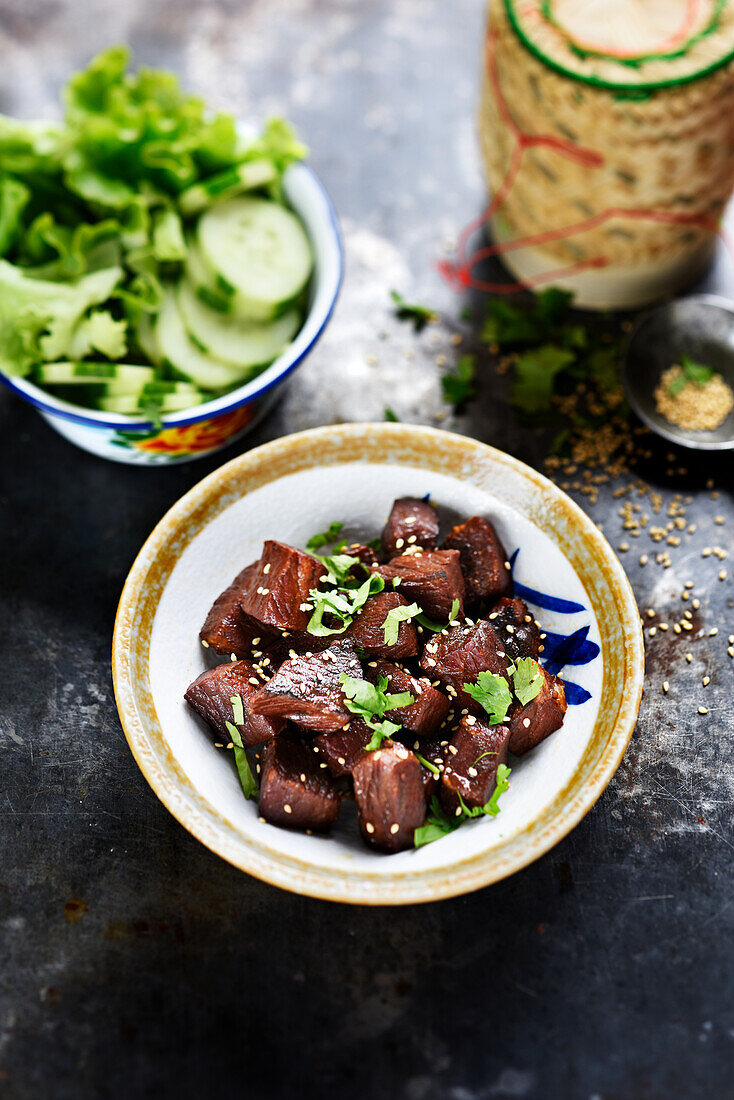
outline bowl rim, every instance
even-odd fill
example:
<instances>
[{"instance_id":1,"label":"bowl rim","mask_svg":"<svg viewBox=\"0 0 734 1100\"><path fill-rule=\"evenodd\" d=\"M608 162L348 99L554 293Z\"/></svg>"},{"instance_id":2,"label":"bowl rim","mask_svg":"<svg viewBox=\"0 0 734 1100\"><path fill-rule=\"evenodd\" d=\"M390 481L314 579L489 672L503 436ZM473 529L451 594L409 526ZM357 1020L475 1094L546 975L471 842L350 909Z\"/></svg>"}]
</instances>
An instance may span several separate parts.
<instances>
[{"instance_id":1,"label":"bowl rim","mask_svg":"<svg viewBox=\"0 0 734 1100\"><path fill-rule=\"evenodd\" d=\"M222 858L261 880L299 894L333 901L372 905L412 904L458 896L498 881L532 863L566 836L595 804L617 770L634 730L643 690L644 644L638 605L627 576L607 540L581 508L546 477L510 455L465 436L425 426L385 423L353 423L311 429L269 442L239 456L208 475L179 499L157 524L136 557L120 597L113 634L112 663L114 693L123 730L134 759L158 798L189 832ZM554 516L560 508L569 531L581 535L584 551L589 553L593 570L582 580L598 620L602 643L604 675L598 713L591 734L611 721L609 708L616 708L609 734L594 741L595 755L585 769L590 773L579 781L592 745L592 739L567 785L517 837L519 851L499 861L496 847L453 862L449 867L421 869L381 879L377 873L328 869L279 853L243 836L200 795L168 749L153 706L152 714L142 715L136 696L136 657L131 642L134 630L147 614L152 622L165 579L153 573L166 548L177 557L183 548L180 532L193 522L205 521L206 508L240 477L253 477L253 488L272 483L291 471L354 462L391 461L416 468L415 449L423 451L426 468L457 474L456 469L489 460L530 481L540 497L552 504ZM611 650L600 621L601 592L595 604L588 584L600 582L620 636ZM158 750L170 758L162 764L155 753L148 725L159 733ZM147 676L148 646L139 657ZM610 670L616 664L616 684ZM532 836L540 821L540 833Z\"/></svg>"},{"instance_id":2,"label":"bowl rim","mask_svg":"<svg viewBox=\"0 0 734 1100\"><path fill-rule=\"evenodd\" d=\"M734 303L721 295L703 292L684 295L656 305L643 311L635 321L623 344L621 364L621 377L626 397L634 412L647 427L660 437L672 443L692 450L703 451L726 451L734 449L734 438L719 440L713 440L702 437L700 432L692 432L674 425L668 427L649 413L639 400L630 378L630 354L632 347L640 332L654 316L665 313L677 304L689 302L712 307L728 314L734 324Z\"/></svg>"},{"instance_id":3,"label":"bowl rim","mask_svg":"<svg viewBox=\"0 0 734 1100\"><path fill-rule=\"evenodd\" d=\"M344 243L335 206L322 180L308 163L300 162L286 169L286 176L297 173L308 177L322 206L322 216L329 233L336 265L316 330L306 345L294 355L294 347L307 322L315 315L311 304L296 338L282 354L259 375L228 393L186 410L164 415L161 419L163 429L190 425L231 412L264 396L280 384L305 360L321 337L334 311L343 282L344 268ZM10 377L0 371L0 382L43 414L59 418L92 429L125 430L149 430L154 426L150 420L137 420L131 415L96 412L56 398L26 378Z\"/></svg>"}]
</instances>

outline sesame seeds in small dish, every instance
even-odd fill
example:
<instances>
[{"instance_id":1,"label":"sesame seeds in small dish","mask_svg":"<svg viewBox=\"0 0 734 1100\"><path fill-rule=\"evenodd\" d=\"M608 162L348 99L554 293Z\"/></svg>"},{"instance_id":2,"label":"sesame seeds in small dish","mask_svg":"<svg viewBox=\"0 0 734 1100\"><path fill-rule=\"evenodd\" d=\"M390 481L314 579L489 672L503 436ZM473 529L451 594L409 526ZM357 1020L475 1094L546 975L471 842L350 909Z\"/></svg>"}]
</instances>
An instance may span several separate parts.
<instances>
[{"instance_id":1,"label":"sesame seeds in small dish","mask_svg":"<svg viewBox=\"0 0 734 1100\"><path fill-rule=\"evenodd\" d=\"M452 434L399 424L367 424L318 429L276 441L239 457L201 482L164 517L141 551L125 585L115 630L113 665L117 702L126 736L145 777L175 817L207 846L242 869L278 886L308 895L361 904L401 904L452 896L495 882L542 855L581 819L615 772L634 727L642 685L643 654L637 606L615 555L593 524L563 493L535 471L494 449ZM519 712L507 781L496 780L494 811L462 815L461 828L438 830L423 810L375 817L368 801L383 771L409 787L417 756L426 782L441 781L461 767L467 800L487 771L487 759L468 757L454 734L429 742L408 728L382 730L383 741L357 763L349 756L364 712L349 706L338 718L319 708L309 737L332 739L329 758L317 756L308 738L252 732L268 749L250 756L254 797L248 798L236 737L247 728L240 701L258 695L257 721L263 723L314 715L313 694L325 695L334 677L351 686L363 678L391 693L403 690L382 654L325 639L307 649L297 629L273 648L264 632L250 630L247 654L236 638L231 662L217 633L201 629L216 599L254 562L261 566L249 589L252 615L268 626L267 609L283 571L275 554L262 554L266 540L306 551L309 540L339 520L347 540L344 554L356 556L383 527L395 499L428 498L442 524L438 554L456 557L446 533L469 516L490 520L506 553L508 574L528 618L489 621L480 603L421 608L442 631L429 631L421 643L421 668L411 667L416 654L401 656L399 648L421 621L413 612L415 575L422 567L421 533L402 524L378 568L393 603L381 617L393 669L412 674L410 711L425 715L446 696L471 745L487 726L484 710L453 699L442 659L442 639L503 630L502 659L537 618L543 634L538 660L548 681L562 680L568 710L549 737L533 742L533 717ZM236 706L221 736L209 729L183 696L211 668L227 681L222 694ZM307 623L335 624L314 596L328 572L328 549L307 550L326 557L291 611ZM281 677L305 658L310 680L292 690L283 710ZM305 816L300 794L306 788L321 792ZM540 674L529 660L520 693ZM386 715L367 714L372 733ZM412 844L413 831L426 828L421 845ZM395 708L386 717L400 726Z\"/></svg>"}]
</instances>

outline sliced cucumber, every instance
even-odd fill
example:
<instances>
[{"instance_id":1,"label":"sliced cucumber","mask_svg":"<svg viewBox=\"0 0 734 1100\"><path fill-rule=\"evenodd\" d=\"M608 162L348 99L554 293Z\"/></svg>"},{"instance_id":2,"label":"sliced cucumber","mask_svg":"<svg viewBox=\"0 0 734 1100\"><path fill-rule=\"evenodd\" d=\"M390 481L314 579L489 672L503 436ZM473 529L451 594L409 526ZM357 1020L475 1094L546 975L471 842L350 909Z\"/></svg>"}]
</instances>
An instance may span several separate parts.
<instances>
[{"instance_id":1,"label":"sliced cucumber","mask_svg":"<svg viewBox=\"0 0 734 1100\"><path fill-rule=\"evenodd\" d=\"M145 412L148 406L144 394L140 397L133 395L120 395L108 397L101 397L97 402L97 407L102 411L121 414L132 414ZM155 403L162 414L181 411L202 403L209 399L205 394L198 392L193 394L189 393L170 394L161 396L160 401Z\"/></svg>"},{"instance_id":2,"label":"sliced cucumber","mask_svg":"<svg viewBox=\"0 0 734 1100\"><path fill-rule=\"evenodd\" d=\"M160 355L155 334L155 319L149 312L142 312L135 331L137 342L140 348L153 364L158 364L160 361Z\"/></svg>"},{"instance_id":3,"label":"sliced cucumber","mask_svg":"<svg viewBox=\"0 0 734 1100\"><path fill-rule=\"evenodd\" d=\"M40 365L36 371L35 380L42 385L61 385L123 382L141 389L145 384L153 381L155 376L154 369L149 366L86 361L47 363ZM129 390L125 392L138 392Z\"/></svg>"},{"instance_id":4,"label":"sliced cucumber","mask_svg":"<svg viewBox=\"0 0 734 1100\"><path fill-rule=\"evenodd\" d=\"M283 305L295 299L305 286L313 266L311 248L303 226L296 215L277 203L260 197L244 196L219 203L200 217L197 229L197 239L204 262L215 274L219 286L234 288L234 308L242 315L258 321L269 321L283 310Z\"/></svg>"},{"instance_id":5,"label":"sliced cucumber","mask_svg":"<svg viewBox=\"0 0 734 1100\"><path fill-rule=\"evenodd\" d=\"M256 160L234 166L222 172L188 188L178 197L179 209L184 217L189 217L200 213L211 206L214 201L222 201L240 193L262 187L272 182L277 177L277 172L272 162L267 160Z\"/></svg>"},{"instance_id":6,"label":"sliced cucumber","mask_svg":"<svg viewBox=\"0 0 734 1100\"><path fill-rule=\"evenodd\" d=\"M188 248L186 264L186 270L187 276L200 300L211 308L223 313L229 313L232 309L233 288L228 285L217 285L216 276L208 267L198 247L195 236L191 236L188 240Z\"/></svg>"},{"instance_id":7,"label":"sliced cucumber","mask_svg":"<svg viewBox=\"0 0 734 1100\"><path fill-rule=\"evenodd\" d=\"M299 310L294 308L272 321L265 323L248 321L233 314L224 314L208 307L200 300L191 284L185 279L180 282L177 292L178 306L186 328L190 336L198 346L224 363L251 369L269 364L281 354L300 327L302 318Z\"/></svg>"},{"instance_id":8,"label":"sliced cucumber","mask_svg":"<svg viewBox=\"0 0 734 1100\"><path fill-rule=\"evenodd\" d=\"M227 390L241 381L246 372L225 364L199 350L189 337L178 309L174 292L168 291L155 326L156 338L163 361L176 373L195 383L197 387L209 391Z\"/></svg>"}]
</instances>

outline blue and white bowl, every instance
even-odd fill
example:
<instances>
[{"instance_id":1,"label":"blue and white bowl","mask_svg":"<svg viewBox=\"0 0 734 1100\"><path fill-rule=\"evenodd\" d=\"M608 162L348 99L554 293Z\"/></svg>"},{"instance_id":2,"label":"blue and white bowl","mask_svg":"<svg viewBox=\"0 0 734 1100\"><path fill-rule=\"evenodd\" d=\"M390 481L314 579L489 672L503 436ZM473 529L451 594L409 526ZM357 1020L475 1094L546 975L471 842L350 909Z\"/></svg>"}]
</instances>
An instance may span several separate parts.
<instances>
[{"instance_id":1,"label":"blue and white bowl","mask_svg":"<svg viewBox=\"0 0 734 1100\"><path fill-rule=\"evenodd\" d=\"M212 453L251 430L272 404L279 389L313 349L330 319L340 288L343 270L343 248L336 213L323 184L311 168L304 164L295 164L284 175L284 189L287 200L304 224L312 245L314 260L308 308L302 328L287 349L270 366L254 379L227 394L187 410L164 416L160 426L126 415L118 415L85 409L55 397L26 379L7 377L0 373L0 379L14 392L32 404L55 430L78 446L92 453L115 461L141 465L155 465L186 461Z\"/></svg>"}]
</instances>

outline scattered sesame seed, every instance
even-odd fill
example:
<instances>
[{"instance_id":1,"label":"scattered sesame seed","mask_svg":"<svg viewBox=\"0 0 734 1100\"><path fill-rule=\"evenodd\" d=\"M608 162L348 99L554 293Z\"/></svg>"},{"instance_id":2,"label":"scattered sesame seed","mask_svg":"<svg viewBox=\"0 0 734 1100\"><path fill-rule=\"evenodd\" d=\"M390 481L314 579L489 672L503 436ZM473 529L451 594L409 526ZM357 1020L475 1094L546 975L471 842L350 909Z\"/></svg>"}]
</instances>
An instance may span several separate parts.
<instances>
[{"instance_id":1,"label":"scattered sesame seed","mask_svg":"<svg viewBox=\"0 0 734 1100\"><path fill-rule=\"evenodd\" d=\"M703 677L702 682L703 686L706 687L710 682L710 677L707 675Z\"/></svg>"},{"instance_id":2,"label":"scattered sesame seed","mask_svg":"<svg viewBox=\"0 0 734 1100\"><path fill-rule=\"evenodd\" d=\"M708 709L706 707L700 706L698 708L698 713L701 715L705 715L709 713Z\"/></svg>"},{"instance_id":3,"label":"scattered sesame seed","mask_svg":"<svg viewBox=\"0 0 734 1100\"><path fill-rule=\"evenodd\" d=\"M290 814L292 813L292 809L290 805L288 804L284 804L283 808L285 813Z\"/></svg>"},{"instance_id":4,"label":"scattered sesame seed","mask_svg":"<svg viewBox=\"0 0 734 1100\"><path fill-rule=\"evenodd\" d=\"M669 683L668 681L664 681L662 685L662 688L663 692L667 694L669 690Z\"/></svg>"},{"instance_id":5,"label":"scattered sesame seed","mask_svg":"<svg viewBox=\"0 0 734 1100\"><path fill-rule=\"evenodd\" d=\"M709 636L713 637L714 636L718 634L718 627L714 627L709 630Z\"/></svg>"},{"instance_id":6,"label":"scattered sesame seed","mask_svg":"<svg viewBox=\"0 0 734 1100\"><path fill-rule=\"evenodd\" d=\"M373 824L369 822L368 821L365 825L366 830L369 834L373 834L375 830L375 828Z\"/></svg>"},{"instance_id":7,"label":"scattered sesame seed","mask_svg":"<svg viewBox=\"0 0 734 1100\"><path fill-rule=\"evenodd\" d=\"M529 728L530 724L530 719L526 717L526 718L523 719L523 725L525 728Z\"/></svg>"},{"instance_id":8,"label":"scattered sesame seed","mask_svg":"<svg viewBox=\"0 0 734 1100\"><path fill-rule=\"evenodd\" d=\"M205 639L201 639L201 643L204 648L209 648L209 644Z\"/></svg>"},{"instance_id":9,"label":"scattered sesame seed","mask_svg":"<svg viewBox=\"0 0 734 1100\"><path fill-rule=\"evenodd\" d=\"M393 835L397 834L399 830L399 824L397 823L393 823L390 827L390 833Z\"/></svg>"},{"instance_id":10,"label":"scattered sesame seed","mask_svg":"<svg viewBox=\"0 0 734 1100\"><path fill-rule=\"evenodd\" d=\"M395 543L395 545L397 549L401 549L405 544L404 539L402 538L398 538Z\"/></svg>"},{"instance_id":11,"label":"scattered sesame seed","mask_svg":"<svg viewBox=\"0 0 734 1100\"><path fill-rule=\"evenodd\" d=\"M689 663L691 663L693 658L692 654L689 652L685 654L685 660Z\"/></svg>"}]
</instances>

